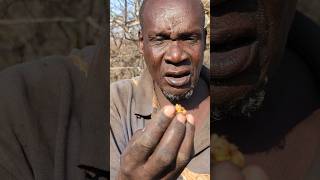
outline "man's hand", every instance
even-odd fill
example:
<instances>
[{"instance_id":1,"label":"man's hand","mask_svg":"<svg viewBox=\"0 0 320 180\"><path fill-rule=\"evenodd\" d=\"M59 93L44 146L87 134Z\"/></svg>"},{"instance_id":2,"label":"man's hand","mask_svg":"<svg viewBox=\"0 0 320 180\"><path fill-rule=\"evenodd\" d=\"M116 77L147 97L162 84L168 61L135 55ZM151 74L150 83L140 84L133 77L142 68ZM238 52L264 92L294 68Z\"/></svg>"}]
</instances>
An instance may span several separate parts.
<instances>
[{"instance_id":1,"label":"man's hand","mask_svg":"<svg viewBox=\"0 0 320 180\"><path fill-rule=\"evenodd\" d=\"M246 167L242 170L230 162L225 161L220 163L216 165L212 168L211 176L213 177L213 180L269 180L268 176L265 173L260 167L256 166L248 166Z\"/></svg>"},{"instance_id":2,"label":"man's hand","mask_svg":"<svg viewBox=\"0 0 320 180\"><path fill-rule=\"evenodd\" d=\"M184 115L181 113L176 114L174 106L166 106L159 112L143 130L138 130L133 136L121 157L120 162L120 166L118 174L118 179L140 179L148 180L155 179L176 179L180 174L191 159L193 154L193 143L195 127L194 126L194 120L192 115Z\"/></svg>"}]
</instances>

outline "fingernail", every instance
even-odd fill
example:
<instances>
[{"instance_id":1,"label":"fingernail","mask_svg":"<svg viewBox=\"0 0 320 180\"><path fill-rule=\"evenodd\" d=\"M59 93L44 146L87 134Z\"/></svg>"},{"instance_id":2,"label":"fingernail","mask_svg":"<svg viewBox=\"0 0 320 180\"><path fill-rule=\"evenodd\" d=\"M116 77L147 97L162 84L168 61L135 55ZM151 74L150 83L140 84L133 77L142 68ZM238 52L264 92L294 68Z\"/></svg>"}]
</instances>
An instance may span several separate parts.
<instances>
[{"instance_id":1,"label":"fingernail","mask_svg":"<svg viewBox=\"0 0 320 180\"><path fill-rule=\"evenodd\" d=\"M175 109L174 106L167 105L166 107L165 105L163 109L165 110L163 111L166 116L169 117L173 117L175 113Z\"/></svg>"},{"instance_id":2,"label":"fingernail","mask_svg":"<svg viewBox=\"0 0 320 180\"><path fill-rule=\"evenodd\" d=\"M186 116L185 116L180 113L179 112L176 116L176 119L180 122L184 124L186 121Z\"/></svg>"},{"instance_id":3,"label":"fingernail","mask_svg":"<svg viewBox=\"0 0 320 180\"><path fill-rule=\"evenodd\" d=\"M188 122L189 123L193 125L194 125L194 120L195 122L193 115L189 114L188 115L187 113L186 118Z\"/></svg>"}]
</instances>

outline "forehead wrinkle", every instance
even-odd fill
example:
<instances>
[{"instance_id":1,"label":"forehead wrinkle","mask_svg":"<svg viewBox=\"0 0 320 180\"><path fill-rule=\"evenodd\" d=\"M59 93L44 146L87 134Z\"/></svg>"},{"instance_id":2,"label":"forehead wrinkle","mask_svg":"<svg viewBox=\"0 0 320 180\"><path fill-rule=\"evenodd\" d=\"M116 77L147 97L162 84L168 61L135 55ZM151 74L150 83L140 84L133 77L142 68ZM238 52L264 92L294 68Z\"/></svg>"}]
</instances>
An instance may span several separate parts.
<instances>
[{"instance_id":1,"label":"forehead wrinkle","mask_svg":"<svg viewBox=\"0 0 320 180\"><path fill-rule=\"evenodd\" d=\"M161 22L162 21L164 21L165 29L172 31L175 27L180 25L183 24L186 15L185 12L181 11L181 9L178 9L174 7L170 7L172 8L161 8L158 10L154 12L154 20L156 21L155 24L161 24ZM160 21L160 22L156 22L159 21Z\"/></svg>"},{"instance_id":2,"label":"forehead wrinkle","mask_svg":"<svg viewBox=\"0 0 320 180\"><path fill-rule=\"evenodd\" d=\"M184 31L190 32L190 29L194 29L195 26L200 26L199 29L203 28L202 16L200 15L197 7L194 7L194 3L186 3L178 4L181 2L171 1L169 2L166 0L165 5L161 4L162 0L156 0L151 5L149 0L147 7L144 12L146 13L145 18L146 22L144 26L149 28L143 28L143 31L146 30L145 32L152 34L156 32L162 32L166 33L175 34Z\"/></svg>"},{"instance_id":3,"label":"forehead wrinkle","mask_svg":"<svg viewBox=\"0 0 320 180\"><path fill-rule=\"evenodd\" d=\"M178 14L179 10L181 15L182 13L185 17L194 16L199 16L201 22L204 26L205 19L203 6L200 0L144 0L145 3L143 10L145 11L139 12L142 13L144 17L143 19L149 18L150 19L154 19L160 16L156 16L159 15L164 16L160 13L167 11L170 11L174 13ZM172 26L176 24L179 24L177 23L173 23Z\"/></svg>"},{"instance_id":4,"label":"forehead wrinkle","mask_svg":"<svg viewBox=\"0 0 320 180\"><path fill-rule=\"evenodd\" d=\"M160 32L166 33L181 32L181 31L185 32L189 32L191 33L201 31L201 24L197 25L192 21L187 21L186 18L188 18L184 15L180 16L169 15L166 13L162 13L164 14L156 15L154 16L158 18L156 18L152 19L152 23L150 25L149 30L153 32L157 32L162 33Z\"/></svg>"}]
</instances>

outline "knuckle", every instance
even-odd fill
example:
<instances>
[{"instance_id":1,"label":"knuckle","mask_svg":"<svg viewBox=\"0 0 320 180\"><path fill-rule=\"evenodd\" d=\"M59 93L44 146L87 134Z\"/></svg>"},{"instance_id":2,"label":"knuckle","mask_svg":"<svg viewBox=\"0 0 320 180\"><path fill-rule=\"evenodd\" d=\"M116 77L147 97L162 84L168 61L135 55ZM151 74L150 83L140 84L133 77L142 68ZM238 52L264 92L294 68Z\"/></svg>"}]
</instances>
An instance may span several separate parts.
<instances>
[{"instance_id":1,"label":"knuckle","mask_svg":"<svg viewBox=\"0 0 320 180\"><path fill-rule=\"evenodd\" d=\"M122 174L126 176L131 176L129 175L133 172L132 168L126 165L122 166L120 168Z\"/></svg>"},{"instance_id":2,"label":"knuckle","mask_svg":"<svg viewBox=\"0 0 320 180\"><path fill-rule=\"evenodd\" d=\"M127 155L124 155L120 157L120 172L121 170L122 174L127 175L127 176L131 174L134 169L134 166L133 168L132 163L130 163L132 158L131 157Z\"/></svg>"},{"instance_id":3,"label":"knuckle","mask_svg":"<svg viewBox=\"0 0 320 180\"><path fill-rule=\"evenodd\" d=\"M127 164L128 161L129 163L131 159L130 156L129 156L125 153L126 154L122 154L120 157L120 164Z\"/></svg>"},{"instance_id":4,"label":"knuckle","mask_svg":"<svg viewBox=\"0 0 320 180\"><path fill-rule=\"evenodd\" d=\"M188 164L191 159L191 156L189 154L183 153L179 153L177 159L177 164L182 165Z\"/></svg>"},{"instance_id":5,"label":"knuckle","mask_svg":"<svg viewBox=\"0 0 320 180\"><path fill-rule=\"evenodd\" d=\"M141 129L139 129L135 131L133 135L135 137L140 136L142 134L143 130Z\"/></svg>"},{"instance_id":6,"label":"knuckle","mask_svg":"<svg viewBox=\"0 0 320 180\"><path fill-rule=\"evenodd\" d=\"M142 129L138 129L138 130L134 132L131 139L134 140L135 140L140 137L142 133Z\"/></svg>"},{"instance_id":7,"label":"knuckle","mask_svg":"<svg viewBox=\"0 0 320 180\"><path fill-rule=\"evenodd\" d=\"M138 141L137 141L136 145L141 148L141 149L145 151L150 151L148 150L152 149L154 143L153 140L154 142L153 138L146 134L145 134L143 138Z\"/></svg>"},{"instance_id":8,"label":"knuckle","mask_svg":"<svg viewBox=\"0 0 320 180\"><path fill-rule=\"evenodd\" d=\"M164 166L168 166L174 162L175 158L172 154L172 153L167 152L163 151L161 151L160 153L159 151L157 158L156 157L156 162L160 164L158 165Z\"/></svg>"}]
</instances>

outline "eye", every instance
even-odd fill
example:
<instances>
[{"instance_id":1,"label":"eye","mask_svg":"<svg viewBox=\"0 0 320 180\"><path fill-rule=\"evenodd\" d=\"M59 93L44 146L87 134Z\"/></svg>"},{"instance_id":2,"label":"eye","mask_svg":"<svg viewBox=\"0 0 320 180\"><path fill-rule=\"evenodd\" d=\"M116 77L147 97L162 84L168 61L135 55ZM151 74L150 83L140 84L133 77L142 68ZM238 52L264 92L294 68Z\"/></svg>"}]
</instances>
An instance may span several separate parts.
<instances>
[{"instance_id":1,"label":"eye","mask_svg":"<svg viewBox=\"0 0 320 180\"><path fill-rule=\"evenodd\" d=\"M160 42L165 40L166 39L162 36L156 36L155 39L155 41L160 41Z\"/></svg>"},{"instance_id":2,"label":"eye","mask_svg":"<svg viewBox=\"0 0 320 180\"><path fill-rule=\"evenodd\" d=\"M185 41L191 44L196 44L198 42L199 38L194 36L191 36L187 38L186 37Z\"/></svg>"},{"instance_id":3,"label":"eye","mask_svg":"<svg viewBox=\"0 0 320 180\"><path fill-rule=\"evenodd\" d=\"M150 37L150 42L155 45L161 45L165 43L165 41L166 43L168 39L169 41L169 37L168 37L161 35L156 35L158 36Z\"/></svg>"},{"instance_id":4,"label":"eye","mask_svg":"<svg viewBox=\"0 0 320 180\"><path fill-rule=\"evenodd\" d=\"M185 36L183 39L183 40L192 44L197 43L199 39L199 37L195 35L191 35L189 36Z\"/></svg>"}]
</instances>

